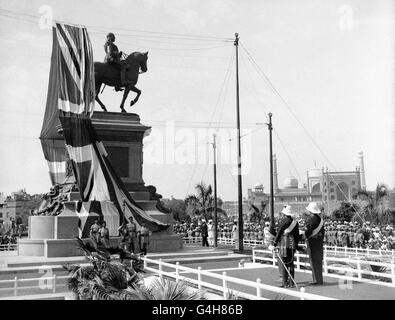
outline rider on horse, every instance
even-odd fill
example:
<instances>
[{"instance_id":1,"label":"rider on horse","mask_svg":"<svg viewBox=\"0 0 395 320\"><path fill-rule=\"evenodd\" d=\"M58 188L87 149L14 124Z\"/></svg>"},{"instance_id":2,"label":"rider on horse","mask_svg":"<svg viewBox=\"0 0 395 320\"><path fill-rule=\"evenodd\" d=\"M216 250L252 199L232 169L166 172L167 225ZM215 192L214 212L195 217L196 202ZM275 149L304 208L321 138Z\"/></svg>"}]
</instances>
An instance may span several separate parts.
<instances>
[{"instance_id":1,"label":"rider on horse","mask_svg":"<svg viewBox=\"0 0 395 320\"><path fill-rule=\"evenodd\" d=\"M107 40L104 46L105 54L106 52L105 61L107 63L113 63L119 65L121 69L121 86L126 85L126 74L127 64L121 60L122 55L123 55L122 51L119 51L117 46L114 44L115 40L115 36L112 32L107 35ZM116 86L115 89L117 91L121 91L122 89L118 86Z\"/></svg>"}]
</instances>

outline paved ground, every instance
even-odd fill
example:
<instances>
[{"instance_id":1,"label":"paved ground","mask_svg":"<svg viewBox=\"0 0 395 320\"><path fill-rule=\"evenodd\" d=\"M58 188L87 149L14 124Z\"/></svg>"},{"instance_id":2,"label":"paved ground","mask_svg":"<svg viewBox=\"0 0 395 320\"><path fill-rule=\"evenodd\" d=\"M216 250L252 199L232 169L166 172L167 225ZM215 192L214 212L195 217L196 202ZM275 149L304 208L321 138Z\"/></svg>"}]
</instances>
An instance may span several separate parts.
<instances>
[{"instance_id":1,"label":"paved ground","mask_svg":"<svg viewBox=\"0 0 395 320\"><path fill-rule=\"evenodd\" d=\"M330 276L324 277L324 286L316 286L310 285L312 278L311 273L302 271L300 272L295 271L295 279L299 288L304 287L307 293L310 293L342 300L395 300L395 286L393 288L381 285L353 281L349 281ZM281 281L277 267L273 267L269 265L264 265L260 268L252 268L238 269L238 262L232 261L224 261L222 262L217 262L197 263L193 264L189 263L185 264L180 261L180 265L196 269L200 266L204 270L209 270L215 273L221 274L225 271L228 276L255 282L259 277L264 285L280 286ZM229 288L235 290L241 291L256 295L255 289L237 284L233 284L229 283ZM283 296L262 290L262 296L271 299L279 299L283 298L290 299L296 299L289 296ZM222 285L221 280L202 276L202 280L218 285ZM180 275L194 279L197 279L197 275L181 272ZM165 267L162 271L170 272L174 272L174 269L170 269ZM150 266L156 268L158 266Z\"/></svg>"},{"instance_id":2,"label":"paved ground","mask_svg":"<svg viewBox=\"0 0 395 320\"><path fill-rule=\"evenodd\" d=\"M314 286L309 284L312 279L310 273L296 272L295 279L299 287L305 287L307 293L315 294L343 300L395 300L395 288L373 284L342 280L334 277L324 277L324 286ZM257 277L261 279L262 283L274 286L281 285L278 269L270 266L264 268L224 270L228 276L252 281L256 281ZM229 284L229 288L253 294L256 293L255 289L235 284ZM280 298L280 295L262 291L262 296L271 299ZM210 278L202 276L202 281L208 281L214 284L221 285L221 280ZM182 274L182 276L190 277L197 280L197 275L186 274ZM221 274L222 270L212 271Z\"/></svg>"}]
</instances>

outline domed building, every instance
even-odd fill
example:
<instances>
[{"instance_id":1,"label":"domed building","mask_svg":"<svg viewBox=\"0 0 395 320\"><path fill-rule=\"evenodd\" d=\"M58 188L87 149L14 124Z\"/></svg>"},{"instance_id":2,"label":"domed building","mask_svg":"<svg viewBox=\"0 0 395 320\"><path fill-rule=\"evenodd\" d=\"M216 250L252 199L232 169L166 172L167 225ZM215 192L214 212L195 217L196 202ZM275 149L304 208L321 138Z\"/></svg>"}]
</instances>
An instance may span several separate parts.
<instances>
[{"instance_id":1,"label":"domed building","mask_svg":"<svg viewBox=\"0 0 395 320\"><path fill-rule=\"evenodd\" d=\"M359 153L359 164L354 171L330 171L326 168L319 169L315 166L306 172L306 181L301 187L297 178L291 175L286 177L284 180L282 189L278 184L277 159L275 155L273 157L273 178L274 200L275 212L276 216L282 209L285 204L291 205L296 212L303 212L308 203L312 201L317 202L325 208L325 212L329 214L343 201L348 200L361 189L366 189L363 156L362 152ZM248 202L257 205L262 201L267 201L270 195L263 193L263 186L257 184L253 188L248 190Z\"/></svg>"},{"instance_id":2,"label":"domed building","mask_svg":"<svg viewBox=\"0 0 395 320\"><path fill-rule=\"evenodd\" d=\"M284 189L298 189L298 180L293 176L288 176L284 181Z\"/></svg>"}]
</instances>

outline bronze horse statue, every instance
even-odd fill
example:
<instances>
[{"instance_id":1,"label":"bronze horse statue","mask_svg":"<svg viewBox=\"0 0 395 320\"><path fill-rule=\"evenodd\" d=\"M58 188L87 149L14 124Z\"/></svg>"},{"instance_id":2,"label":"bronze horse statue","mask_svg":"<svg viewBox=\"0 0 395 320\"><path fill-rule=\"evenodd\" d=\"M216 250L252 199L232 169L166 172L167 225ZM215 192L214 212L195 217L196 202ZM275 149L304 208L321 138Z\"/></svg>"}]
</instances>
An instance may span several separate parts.
<instances>
[{"instance_id":1,"label":"bronze horse statue","mask_svg":"<svg viewBox=\"0 0 395 320\"><path fill-rule=\"evenodd\" d=\"M138 80L138 75L147 71L147 66L148 52L143 53L137 52L132 52L127 58L121 62L128 65L126 72L126 84L121 86L120 68L121 70L120 64L96 62L94 64L95 86L96 90L95 99L104 111L108 111L105 106L98 97L102 84L113 87L124 87L124 92L120 107L122 112L126 112L124 105L126 99L130 91L137 93L135 99L130 102L130 106L133 106L138 100L142 91L135 87Z\"/></svg>"}]
</instances>

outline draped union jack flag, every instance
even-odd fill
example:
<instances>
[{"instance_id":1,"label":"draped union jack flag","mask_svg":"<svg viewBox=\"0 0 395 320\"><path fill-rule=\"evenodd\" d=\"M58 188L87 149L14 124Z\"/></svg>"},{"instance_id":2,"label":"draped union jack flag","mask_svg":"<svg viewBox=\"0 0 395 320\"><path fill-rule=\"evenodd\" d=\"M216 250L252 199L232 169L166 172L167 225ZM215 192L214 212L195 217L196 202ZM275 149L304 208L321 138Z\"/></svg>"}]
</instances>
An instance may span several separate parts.
<instances>
[{"instance_id":1,"label":"draped union jack flag","mask_svg":"<svg viewBox=\"0 0 395 320\"><path fill-rule=\"evenodd\" d=\"M80 217L80 227L82 234L87 231L88 218L91 214L102 215L106 221L111 235L117 235L118 226L126 222L126 218L134 221L139 227L143 222L152 231L161 231L169 226L154 219L141 208L131 197L109 161L104 145L98 138L90 118L94 109L94 100L95 92L92 48L86 28L60 24L56 24L53 29L53 49L51 61L51 68L46 110L42 132L40 136L46 158L50 165L51 178L53 183L62 183L61 179L64 174L67 154L70 160L74 177L78 185L81 199L73 204L69 202L65 207L68 212L74 212ZM62 129L64 140L59 144L58 128Z\"/></svg>"},{"instance_id":2,"label":"draped union jack flag","mask_svg":"<svg viewBox=\"0 0 395 320\"><path fill-rule=\"evenodd\" d=\"M58 133L60 127L59 114L61 111L67 114L78 117L84 117L89 116L93 113L94 107L94 96L95 92L94 81L93 55L90 41L86 28L81 28L57 23L53 28L53 38L51 63L46 108L40 138L44 154L48 164L51 181L53 185L62 183L65 181L67 173L67 154L64 147L64 143Z\"/></svg>"}]
</instances>

